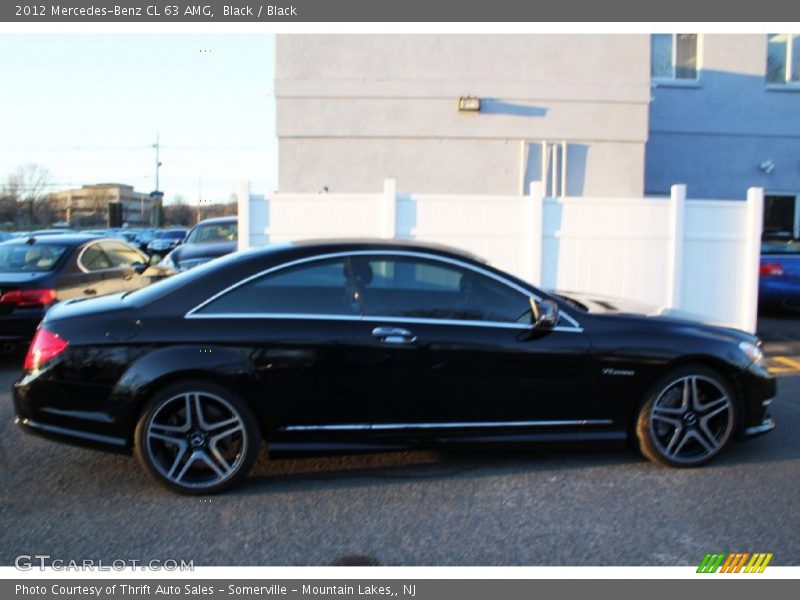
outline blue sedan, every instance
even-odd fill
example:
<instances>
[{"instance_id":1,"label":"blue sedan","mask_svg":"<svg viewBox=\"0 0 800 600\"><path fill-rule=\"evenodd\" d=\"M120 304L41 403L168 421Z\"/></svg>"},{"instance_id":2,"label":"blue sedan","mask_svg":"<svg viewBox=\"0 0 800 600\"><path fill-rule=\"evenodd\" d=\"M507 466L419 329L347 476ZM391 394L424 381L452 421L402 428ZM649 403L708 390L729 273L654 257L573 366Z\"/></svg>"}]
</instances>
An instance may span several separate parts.
<instances>
[{"instance_id":1,"label":"blue sedan","mask_svg":"<svg viewBox=\"0 0 800 600\"><path fill-rule=\"evenodd\" d=\"M759 308L800 308L800 241L796 240L763 241L761 251L759 289Z\"/></svg>"}]
</instances>

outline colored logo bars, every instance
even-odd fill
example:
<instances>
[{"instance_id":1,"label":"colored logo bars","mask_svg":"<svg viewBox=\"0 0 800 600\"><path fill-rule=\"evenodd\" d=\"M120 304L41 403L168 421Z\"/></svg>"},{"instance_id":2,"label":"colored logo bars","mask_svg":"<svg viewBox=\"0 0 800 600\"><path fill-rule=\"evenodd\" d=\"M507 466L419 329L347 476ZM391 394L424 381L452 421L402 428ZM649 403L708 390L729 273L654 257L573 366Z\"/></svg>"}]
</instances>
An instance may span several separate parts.
<instances>
[{"instance_id":1,"label":"colored logo bars","mask_svg":"<svg viewBox=\"0 0 800 600\"><path fill-rule=\"evenodd\" d=\"M773 553L707 553L698 567L696 573L737 573L741 572L746 573L763 573L773 556Z\"/></svg>"}]
</instances>

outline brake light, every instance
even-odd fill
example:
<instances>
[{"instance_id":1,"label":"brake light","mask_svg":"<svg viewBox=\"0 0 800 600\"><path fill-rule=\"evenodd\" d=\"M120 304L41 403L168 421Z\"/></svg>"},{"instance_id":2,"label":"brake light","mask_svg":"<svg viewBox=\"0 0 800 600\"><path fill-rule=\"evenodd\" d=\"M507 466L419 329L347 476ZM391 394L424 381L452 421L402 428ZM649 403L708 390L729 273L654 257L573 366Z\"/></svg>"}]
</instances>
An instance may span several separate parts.
<instances>
[{"instance_id":1,"label":"brake light","mask_svg":"<svg viewBox=\"0 0 800 600\"><path fill-rule=\"evenodd\" d=\"M783 277L784 273L782 265L778 263L764 263L760 265L760 270L759 272L761 276L770 277Z\"/></svg>"},{"instance_id":2,"label":"brake light","mask_svg":"<svg viewBox=\"0 0 800 600\"><path fill-rule=\"evenodd\" d=\"M27 290L15 290L7 292L0 297L0 303L11 303L15 304L19 307L36 307L49 305L56 300L56 291L53 289L29 289Z\"/></svg>"},{"instance_id":3,"label":"brake light","mask_svg":"<svg viewBox=\"0 0 800 600\"><path fill-rule=\"evenodd\" d=\"M27 370L35 369L62 353L68 347L69 343L57 335L43 328L38 328L31 343L24 361L23 368Z\"/></svg>"}]
</instances>

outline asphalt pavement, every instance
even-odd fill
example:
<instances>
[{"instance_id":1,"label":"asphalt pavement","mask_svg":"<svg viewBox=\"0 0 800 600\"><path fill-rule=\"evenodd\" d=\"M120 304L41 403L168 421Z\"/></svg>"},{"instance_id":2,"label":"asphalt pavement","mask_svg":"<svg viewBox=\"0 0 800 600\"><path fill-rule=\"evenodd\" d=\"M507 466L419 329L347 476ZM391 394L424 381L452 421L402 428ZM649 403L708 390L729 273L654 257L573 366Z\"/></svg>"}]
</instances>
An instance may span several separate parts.
<instances>
[{"instance_id":1,"label":"asphalt pavement","mask_svg":"<svg viewBox=\"0 0 800 600\"><path fill-rule=\"evenodd\" d=\"M411 452L342 457L270 461L263 454L246 483L224 495L205 498L180 497L163 489L146 476L133 458L72 447L24 435L14 424L9 388L18 371L18 358L0 363L0 564L11 564L19 554L45 554L64 560L193 560L195 565L314 565L347 564L414 565L695 565L708 552L774 552L773 565L800 565L800 376L780 372L779 393L770 410L779 424L774 433L752 441L732 444L715 462L701 469L681 470L656 467L628 448L616 446L459 453ZM800 355L800 318L763 322L770 333L767 347L789 358Z\"/></svg>"}]
</instances>

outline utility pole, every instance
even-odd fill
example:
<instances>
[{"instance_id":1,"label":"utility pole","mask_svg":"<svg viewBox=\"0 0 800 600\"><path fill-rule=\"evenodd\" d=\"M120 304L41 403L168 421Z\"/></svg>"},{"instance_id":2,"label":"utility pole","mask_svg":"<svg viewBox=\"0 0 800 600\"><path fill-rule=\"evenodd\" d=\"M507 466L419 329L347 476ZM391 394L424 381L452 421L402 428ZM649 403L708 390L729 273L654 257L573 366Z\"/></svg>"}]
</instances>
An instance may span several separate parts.
<instances>
[{"instance_id":1,"label":"utility pole","mask_svg":"<svg viewBox=\"0 0 800 600\"><path fill-rule=\"evenodd\" d=\"M199 223L201 219L200 220L201 215L202 191L202 180L201 176L198 176L198 194L197 217L197 223Z\"/></svg>"},{"instance_id":2,"label":"utility pole","mask_svg":"<svg viewBox=\"0 0 800 600\"><path fill-rule=\"evenodd\" d=\"M159 157L160 149L159 133L156 134L156 142L151 147L155 149L155 188L154 192L151 192L150 197L154 198L158 197L159 191L159 171L162 164ZM142 197L140 201L140 214L142 223L144 223L144 197Z\"/></svg>"}]
</instances>

